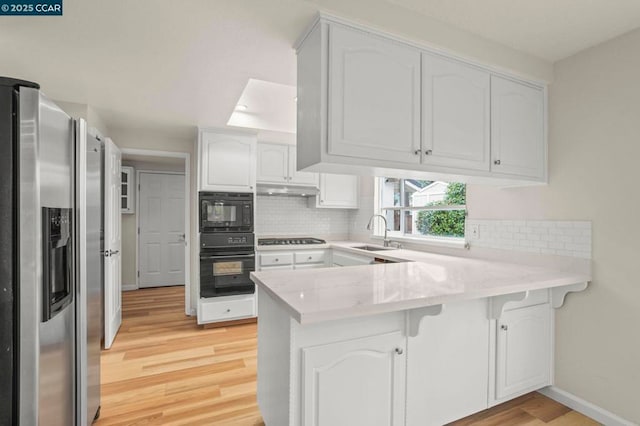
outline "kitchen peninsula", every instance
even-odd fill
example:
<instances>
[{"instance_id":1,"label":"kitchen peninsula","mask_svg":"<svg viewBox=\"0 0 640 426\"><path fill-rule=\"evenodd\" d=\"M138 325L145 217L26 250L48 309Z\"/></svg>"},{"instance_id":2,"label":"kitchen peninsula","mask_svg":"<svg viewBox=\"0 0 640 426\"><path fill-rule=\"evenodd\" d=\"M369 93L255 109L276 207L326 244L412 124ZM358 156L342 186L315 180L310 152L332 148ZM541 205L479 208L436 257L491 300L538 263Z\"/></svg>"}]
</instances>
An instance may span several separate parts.
<instances>
[{"instance_id":1,"label":"kitchen peninsula","mask_svg":"<svg viewBox=\"0 0 640 426\"><path fill-rule=\"evenodd\" d=\"M329 244L330 256L365 259L364 263L385 261L391 262L319 269L261 271L250 274L259 291L258 358L258 401L266 425L316 426L329 425L442 425L553 383L553 341L554 309L562 306L567 293L585 290L591 273L442 255L408 250L362 250L357 243Z\"/></svg>"}]
</instances>

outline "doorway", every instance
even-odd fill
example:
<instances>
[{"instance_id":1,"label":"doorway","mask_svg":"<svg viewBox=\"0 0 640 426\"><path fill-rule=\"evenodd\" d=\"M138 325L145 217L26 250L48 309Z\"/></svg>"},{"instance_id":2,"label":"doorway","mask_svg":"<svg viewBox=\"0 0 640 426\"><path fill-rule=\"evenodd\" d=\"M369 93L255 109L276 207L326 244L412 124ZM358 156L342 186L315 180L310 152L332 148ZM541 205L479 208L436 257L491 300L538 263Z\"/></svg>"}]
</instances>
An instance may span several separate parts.
<instances>
[{"instance_id":1,"label":"doorway","mask_svg":"<svg viewBox=\"0 0 640 426\"><path fill-rule=\"evenodd\" d=\"M138 205L138 288L158 287L184 285L185 269L186 232L185 227L185 179L184 174L173 172L163 172L137 171L138 188L137 195Z\"/></svg>"},{"instance_id":2,"label":"doorway","mask_svg":"<svg viewBox=\"0 0 640 426\"><path fill-rule=\"evenodd\" d=\"M191 161L189 153L124 148L122 152L123 170L129 167L128 192L132 196L128 203L128 211L122 210L123 291L154 287L184 285L184 310L187 315L192 315L191 286L191 273L193 266L191 261L192 219Z\"/></svg>"}]
</instances>

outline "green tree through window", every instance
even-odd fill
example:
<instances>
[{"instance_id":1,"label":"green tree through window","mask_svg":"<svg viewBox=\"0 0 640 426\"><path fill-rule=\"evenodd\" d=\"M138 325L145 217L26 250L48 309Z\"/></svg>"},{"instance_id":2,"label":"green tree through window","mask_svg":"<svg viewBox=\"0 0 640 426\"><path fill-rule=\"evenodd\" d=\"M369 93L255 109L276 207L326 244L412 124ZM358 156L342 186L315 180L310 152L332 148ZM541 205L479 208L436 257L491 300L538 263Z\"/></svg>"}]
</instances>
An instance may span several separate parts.
<instances>
[{"instance_id":1,"label":"green tree through window","mask_svg":"<svg viewBox=\"0 0 640 426\"><path fill-rule=\"evenodd\" d=\"M429 235L455 237L464 237L465 210L423 210L418 212L417 225L418 231L422 234ZM427 204L428 207L442 205L466 205L466 185L459 183L449 183L444 200Z\"/></svg>"}]
</instances>

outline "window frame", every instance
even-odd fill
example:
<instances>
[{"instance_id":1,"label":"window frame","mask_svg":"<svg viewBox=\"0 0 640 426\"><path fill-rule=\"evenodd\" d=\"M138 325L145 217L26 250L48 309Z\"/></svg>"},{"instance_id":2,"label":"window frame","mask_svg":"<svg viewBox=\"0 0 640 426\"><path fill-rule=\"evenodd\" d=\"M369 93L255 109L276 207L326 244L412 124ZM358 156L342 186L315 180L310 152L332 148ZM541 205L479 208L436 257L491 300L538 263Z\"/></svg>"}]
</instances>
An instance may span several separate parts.
<instances>
[{"instance_id":1,"label":"window frame","mask_svg":"<svg viewBox=\"0 0 640 426\"><path fill-rule=\"evenodd\" d=\"M400 231L389 230L387 234L389 239L396 241L418 244L448 246L446 247L469 248L465 236L460 237L416 234L412 234L406 233L405 211L422 211L426 210L439 211L456 211L463 210L465 213L465 234L466 236L466 219L468 215L468 210L466 205L453 205L431 206L418 207L404 206L382 206L383 194L383 179L398 179L400 186L400 203L404 205L405 199L405 185L404 181L409 179L391 177L387 176L383 177L378 176L375 178L374 199L374 213L387 217L385 213L392 211L400 211ZM371 237L375 239L383 239L384 235L383 220L375 220L372 229L372 233ZM393 226L390 222L387 226ZM450 182L440 181L446 183Z\"/></svg>"}]
</instances>

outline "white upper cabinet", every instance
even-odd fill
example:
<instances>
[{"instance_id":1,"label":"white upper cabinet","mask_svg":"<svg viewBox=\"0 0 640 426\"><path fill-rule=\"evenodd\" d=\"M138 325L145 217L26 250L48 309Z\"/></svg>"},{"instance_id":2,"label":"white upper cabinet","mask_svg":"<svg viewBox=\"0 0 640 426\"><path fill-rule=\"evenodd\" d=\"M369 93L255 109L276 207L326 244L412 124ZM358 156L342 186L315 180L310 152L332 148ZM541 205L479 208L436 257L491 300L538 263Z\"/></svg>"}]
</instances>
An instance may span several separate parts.
<instances>
[{"instance_id":1,"label":"white upper cabinet","mask_svg":"<svg viewBox=\"0 0 640 426\"><path fill-rule=\"evenodd\" d=\"M377 176L404 177L413 172L428 180L456 180L472 183L514 186L546 182L546 90L544 84L524 81L431 49L378 31L321 14L297 46L297 153L299 166L312 172Z\"/></svg>"},{"instance_id":2,"label":"white upper cabinet","mask_svg":"<svg viewBox=\"0 0 640 426\"><path fill-rule=\"evenodd\" d=\"M422 57L422 160L424 164L488 171L490 167L490 76L488 72L455 60L424 53Z\"/></svg>"},{"instance_id":3,"label":"white upper cabinet","mask_svg":"<svg viewBox=\"0 0 640 426\"><path fill-rule=\"evenodd\" d=\"M297 171L297 163L296 146L289 146L289 170L288 174L289 178L289 183L299 185L307 185L318 186L318 174L309 172L301 172Z\"/></svg>"},{"instance_id":4,"label":"white upper cabinet","mask_svg":"<svg viewBox=\"0 0 640 426\"><path fill-rule=\"evenodd\" d=\"M420 53L415 49L356 30L336 25L331 27L329 39L330 46L329 73L331 80L329 87L329 120L332 124L329 130L329 154L392 161L418 163L420 159L415 153L420 144Z\"/></svg>"},{"instance_id":5,"label":"white upper cabinet","mask_svg":"<svg viewBox=\"0 0 640 426\"><path fill-rule=\"evenodd\" d=\"M257 183L293 185L318 186L318 173L300 172L296 171L296 147L282 144L258 143Z\"/></svg>"},{"instance_id":6,"label":"white upper cabinet","mask_svg":"<svg viewBox=\"0 0 640 426\"><path fill-rule=\"evenodd\" d=\"M276 144L258 143L257 182L284 184L289 182L289 162L288 157L289 147L286 145Z\"/></svg>"},{"instance_id":7,"label":"white upper cabinet","mask_svg":"<svg viewBox=\"0 0 640 426\"><path fill-rule=\"evenodd\" d=\"M340 208L353 209L358 208L358 196L359 180L358 176L334 174L320 174L319 194L316 197L316 207L321 208Z\"/></svg>"},{"instance_id":8,"label":"white upper cabinet","mask_svg":"<svg viewBox=\"0 0 640 426\"><path fill-rule=\"evenodd\" d=\"M545 123L545 102L544 91L540 88L492 75L491 82L491 141L492 161L491 170L496 173L543 179L545 174L546 164Z\"/></svg>"},{"instance_id":9,"label":"white upper cabinet","mask_svg":"<svg viewBox=\"0 0 640 426\"><path fill-rule=\"evenodd\" d=\"M200 130L199 164L200 172L199 190L208 191L224 191L253 192L255 188L256 176L256 136L227 133L205 130Z\"/></svg>"}]
</instances>

